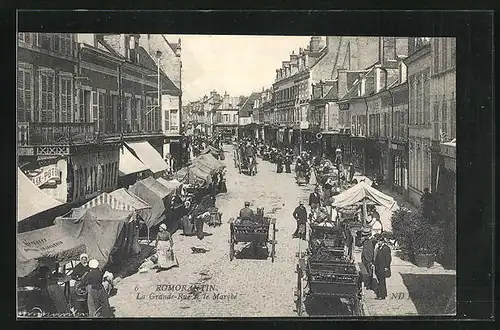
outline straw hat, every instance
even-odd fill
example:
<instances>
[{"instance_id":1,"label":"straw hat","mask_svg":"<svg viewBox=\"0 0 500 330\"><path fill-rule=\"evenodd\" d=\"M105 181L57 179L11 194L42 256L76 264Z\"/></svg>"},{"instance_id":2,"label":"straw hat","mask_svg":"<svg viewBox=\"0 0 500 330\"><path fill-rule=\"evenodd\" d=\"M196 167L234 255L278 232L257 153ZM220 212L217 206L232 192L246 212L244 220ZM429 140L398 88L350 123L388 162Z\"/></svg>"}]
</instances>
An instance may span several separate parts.
<instances>
[{"instance_id":1,"label":"straw hat","mask_svg":"<svg viewBox=\"0 0 500 330\"><path fill-rule=\"evenodd\" d=\"M92 269L97 269L99 265L99 264L98 260L94 259L93 259L89 261L89 267Z\"/></svg>"},{"instance_id":2,"label":"straw hat","mask_svg":"<svg viewBox=\"0 0 500 330\"><path fill-rule=\"evenodd\" d=\"M162 230L167 230L167 226L165 224L161 224L159 228L164 229Z\"/></svg>"}]
</instances>

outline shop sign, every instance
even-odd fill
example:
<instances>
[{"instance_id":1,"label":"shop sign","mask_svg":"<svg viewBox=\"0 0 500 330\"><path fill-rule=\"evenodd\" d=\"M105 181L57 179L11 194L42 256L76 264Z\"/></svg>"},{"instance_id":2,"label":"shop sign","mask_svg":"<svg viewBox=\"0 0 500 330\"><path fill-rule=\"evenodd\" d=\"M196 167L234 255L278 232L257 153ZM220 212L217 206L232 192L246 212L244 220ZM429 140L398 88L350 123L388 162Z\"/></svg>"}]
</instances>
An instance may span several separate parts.
<instances>
[{"instance_id":1,"label":"shop sign","mask_svg":"<svg viewBox=\"0 0 500 330\"><path fill-rule=\"evenodd\" d=\"M28 175L30 179L35 185L39 187L51 180L59 180L60 178L60 172L57 166L56 165L52 165L42 169L40 169L36 172L32 172L28 174Z\"/></svg>"}]
</instances>

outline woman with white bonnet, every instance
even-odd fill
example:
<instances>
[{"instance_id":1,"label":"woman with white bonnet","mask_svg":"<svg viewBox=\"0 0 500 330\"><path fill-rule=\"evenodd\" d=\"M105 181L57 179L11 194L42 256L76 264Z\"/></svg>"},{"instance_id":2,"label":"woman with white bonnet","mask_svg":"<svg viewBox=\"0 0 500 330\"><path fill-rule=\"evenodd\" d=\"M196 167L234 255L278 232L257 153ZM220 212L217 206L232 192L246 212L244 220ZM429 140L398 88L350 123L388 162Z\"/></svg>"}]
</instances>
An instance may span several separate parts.
<instances>
[{"instance_id":1,"label":"woman with white bonnet","mask_svg":"<svg viewBox=\"0 0 500 330\"><path fill-rule=\"evenodd\" d=\"M168 269L174 266L179 266L173 250L174 243L171 234L169 233L165 224L161 224L157 235L155 247L156 251L157 263L159 270Z\"/></svg>"},{"instance_id":2,"label":"woman with white bonnet","mask_svg":"<svg viewBox=\"0 0 500 330\"><path fill-rule=\"evenodd\" d=\"M108 296L102 284L103 280L103 273L101 269L99 269L99 263L95 258L89 261L90 270L83 278L81 284L87 287L88 294L87 301L88 305L89 317L112 317L114 316L109 304Z\"/></svg>"},{"instance_id":3,"label":"woman with white bonnet","mask_svg":"<svg viewBox=\"0 0 500 330\"><path fill-rule=\"evenodd\" d=\"M82 253L84 254L81 254L79 260L81 261L73 268L73 272L71 274L71 279L76 281L80 281L83 277L90 269L88 264L89 260L88 261L88 256L86 253Z\"/></svg>"}]
</instances>

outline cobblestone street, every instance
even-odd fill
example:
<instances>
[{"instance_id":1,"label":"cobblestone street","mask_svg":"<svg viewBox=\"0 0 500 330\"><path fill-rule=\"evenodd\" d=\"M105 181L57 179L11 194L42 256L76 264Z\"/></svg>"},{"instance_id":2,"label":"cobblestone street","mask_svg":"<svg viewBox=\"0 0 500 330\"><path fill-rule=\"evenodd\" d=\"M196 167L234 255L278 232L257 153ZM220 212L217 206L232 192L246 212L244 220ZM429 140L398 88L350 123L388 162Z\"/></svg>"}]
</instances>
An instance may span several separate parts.
<instances>
[{"instance_id":1,"label":"cobblestone street","mask_svg":"<svg viewBox=\"0 0 500 330\"><path fill-rule=\"evenodd\" d=\"M300 187L295 183L294 174L276 174L274 165L264 161L259 161L257 176L240 175L234 165L231 146L225 146L226 157L228 193L217 196L217 205L223 214L223 224L219 227L205 229L210 235L199 241L196 237L185 237L178 232L174 234L174 247L179 263L179 267L157 273L155 269L144 273L137 273L122 280L117 287L117 294L110 298L111 305L115 307L117 316L168 317L257 317L296 316L294 291L296 283L295 267L297 262L298 240L291 238L296 226L291 213L301 199L306 200L313 186ZM245 251L245 243L238 244L236 257L233 261L229 261L229 218L236 217L246 200L252 202L252 208L263 207L266 215L276 218L276 258L273 264L271 258L265 259L266 251L262 251L260 260ZM190 285L195 283L206 284L216 291L209 291L206 300L203 295L196 299L186 291L157 291L157 285ZM210 251L205 253L193 254L191 247L203 248ZM173 298L163 299L168 297L171 292Z\"/></svg>"}]
</instances>

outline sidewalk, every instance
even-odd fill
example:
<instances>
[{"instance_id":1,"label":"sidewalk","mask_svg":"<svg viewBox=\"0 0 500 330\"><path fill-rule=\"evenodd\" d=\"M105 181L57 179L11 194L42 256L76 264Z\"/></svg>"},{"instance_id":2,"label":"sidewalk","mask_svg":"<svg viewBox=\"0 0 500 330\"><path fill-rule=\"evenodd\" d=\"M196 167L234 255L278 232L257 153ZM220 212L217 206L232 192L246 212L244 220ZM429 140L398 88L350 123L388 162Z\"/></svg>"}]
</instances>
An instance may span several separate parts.
<instances>
[{"instance_id":1,"label":"sidewalk","mask_svg":"<svg viewBox=\"0 0 500 330\"><path fill-rule=\"evenodd\" d=\"M396 316L419 315L445 315L449 301L456 283L456 272L453 270L446 270L436 262L432 268L427 268L419 267L409 262L401 260L397 255L398 251L393 251L391 267L392 276L386 280L387 285L388 297L384 300L375 300L376 296L374 291L364 289L362 301L365 316ZM355 250L355 258L357 262L361 262L361 249Z\"/></svg>"}]
</instances>

